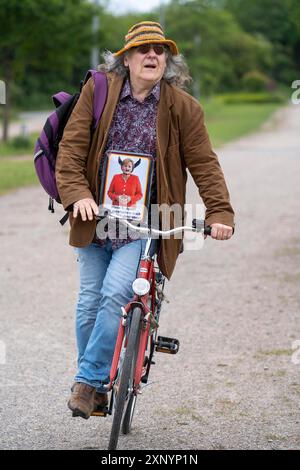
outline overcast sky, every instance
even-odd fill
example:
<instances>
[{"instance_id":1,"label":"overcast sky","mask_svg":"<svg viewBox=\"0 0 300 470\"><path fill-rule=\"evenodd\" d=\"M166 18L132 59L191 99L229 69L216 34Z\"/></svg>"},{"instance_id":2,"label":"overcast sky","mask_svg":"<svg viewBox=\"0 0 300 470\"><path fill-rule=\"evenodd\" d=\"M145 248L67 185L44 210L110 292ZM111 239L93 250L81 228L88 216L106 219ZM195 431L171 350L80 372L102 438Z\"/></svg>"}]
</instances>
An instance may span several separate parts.
<instances>
[{"instance_id":1,"label":"overcast sky","mask_svg":"<svg viewBox=\"0 0 300 470\"><path fill-rule=\"evenodd\" d=\"M132 12L136 11L140 12L144 12L149 11L160 4L160 0L109 0L108 5L108 9L112 12L116 14L117 12L121 14L128 11ZM163 0L164 4L169 0Z\"/></svg>"}]
</instances>

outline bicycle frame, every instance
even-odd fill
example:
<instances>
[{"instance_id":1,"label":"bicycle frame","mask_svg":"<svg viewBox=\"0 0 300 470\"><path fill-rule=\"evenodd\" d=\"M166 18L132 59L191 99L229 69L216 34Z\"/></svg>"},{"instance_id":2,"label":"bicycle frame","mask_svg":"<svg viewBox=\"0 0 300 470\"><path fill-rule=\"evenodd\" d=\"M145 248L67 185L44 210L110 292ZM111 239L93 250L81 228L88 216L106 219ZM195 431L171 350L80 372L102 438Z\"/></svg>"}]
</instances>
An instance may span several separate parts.
<instances>
[{"instance_id":1,"label":"bicycle frame","mask_svg":"<svg viewBox=\"0 0 300 470\"><path fill-rule=\"evenodd\" d=\"M143 315L142 320L143 324L139 340L138 352L133 380L133 390L134 394L138 393L141 381L143 377L143 371L145 354L148 344L149 338L151 338L151 348L150 355L145 376L145 383L147 380L154 349L155 341L153 341L153 337L157 330L157 324L152 334L150 333L151 321L156 318L151 316L157 311L156 298L156 272L154 266L154 255L150 256L150 248L152 240L152 235L170 235L185 230L199 232L203 234L210 234L211 227L205 227L204 220L193 219L192 226L184 226L165 231L144 227L136 227L129 222L116 216L106 214L108 218L117 219L132 229L142 233L146 233L148 237L144 253L141 259L137 279L140 278L147 280L150 285L149 291L144 295L134 294L133 299L124 307L122 307L122 313L110 373L109 383L105 387L107 391L113 390L118 374L122 349L126 344L126 329L128 316L133 309L138 306L141 308ZM111 414L114 393L112 396L108 412ZM166 348L163 346L156 349L161 352L166 352ZM151 307L150 309L149 302L151 296Z\"/></svg>"},{"instance_id":2,"label":"bicycle frame","mask_svg":"<svg viewBox=\"0 0 300 470\"><path fill-rule=\"evenodd\" d=\"M135 293L132 300L124 307L122 309L123 314L121 318L119 328L110 374L110 381L107 387L108 391L113 388L113 384L117 376L120 357L125 335L128 313L135 307L139 305L143 313L143 326L139 341L138 353L134 376L134 392L137 393L142 376L142 374L144 363L145 352L147 348L151 323L150 318L151 311L154 312L155 306L156 272L154 268L154 256L150 257L149 254L151 238L148 238L144 254L141 260L137 277L145 279L150 283L150 289L147 294L140 296ZM151 310L149 307L149 299L151 296Z\"/></svg>"}]
</instances>

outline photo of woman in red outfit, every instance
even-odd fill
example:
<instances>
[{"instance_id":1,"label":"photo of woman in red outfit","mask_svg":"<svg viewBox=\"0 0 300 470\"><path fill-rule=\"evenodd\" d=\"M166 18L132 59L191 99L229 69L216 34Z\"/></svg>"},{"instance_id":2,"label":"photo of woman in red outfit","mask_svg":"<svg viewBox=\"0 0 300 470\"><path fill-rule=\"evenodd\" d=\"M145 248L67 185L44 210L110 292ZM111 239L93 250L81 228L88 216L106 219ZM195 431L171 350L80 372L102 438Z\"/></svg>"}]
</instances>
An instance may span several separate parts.
<instances>
[{"instance_id":1,"label":"photo of woman in red outfit","mask_svg":"<svg viewBox=\"0 0 300 470\"><path fill-rule=\"evenodd\" d=\"M107 153L105 163L103 167L101 186L100 190L99 213L104 217L107 210L120 218L124 218L128 220L142 221L147 218L148 207L150 199L150 194L153 171L153 160L151 156L146 154L112 150Z\"/></svg>"},{"instance_id":2,"label":"photo of woman in red outfit","mask_svg":"<svg viewBox=\"0 0 300 470\"><path fill-rule=\"evenodd\" d=\"M119 157L119 162L121 166L122 173L114 175L108 190L107 195L112 201L112 206L122 206L134 208L138 200L142 199L143 195L140 181L138 176L132 174L136 166L140 163L140 158L137 163L134 163L132 159L126 157L123 161Z\"/></svg>"}]
</instances>

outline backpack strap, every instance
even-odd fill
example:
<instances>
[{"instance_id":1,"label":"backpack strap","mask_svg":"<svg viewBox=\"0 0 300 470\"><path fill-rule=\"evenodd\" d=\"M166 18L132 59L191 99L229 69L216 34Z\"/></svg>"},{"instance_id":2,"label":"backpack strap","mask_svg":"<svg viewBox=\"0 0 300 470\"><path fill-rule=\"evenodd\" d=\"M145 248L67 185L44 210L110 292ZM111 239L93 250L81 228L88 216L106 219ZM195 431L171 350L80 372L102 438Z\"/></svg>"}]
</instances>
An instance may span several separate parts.
<instances>
[{"instance_id":1,"label":"backpack strap","mask_svg":"<svg viewBox=\"0 0 300 470\"><path fill-rule=\"evenodd\" d=\"M52 96L52 99L56 108L57 108L62 104L64 103L71 98L72 95L63 91L61 91Z\"/></svg>"},{"instance_id":2,"label":"backpack strap","mask_svg":"<svg viewBox=\"0 0 300 470\"><path fill-rule=\"evenodd\" d=\"M65 215L59 220L59 221L62 226L65 224L69 217L69 212L66 211Z\"/></svg>"},{"instance_id":3,"label":"backpack strap","mask_svg":"<svg viewBox=\"0 0 300 470\"><path fill-rule=\"evenodd\" d=\"M90 77L92 77L95 85L94 91L93 108L93 130L95 130L100 120L106 102L108 89L107 82L106 74L92 69L90 69L86 74L83 81L83 85L87 82Z\"/></svg>"},{"instance_id":4,"label":"backpack strap","mask_svg":"<svg viewBox=\"0 0 300 470\"><path fill-rule=\"evenodd\" d=\"M106 102L108 90L106 74L101 72L97 72L93 74L95 86L94 97L93 109L94 117L94 124L93 128L96 129L101 118Z\"/></svg>"}]
</instances>

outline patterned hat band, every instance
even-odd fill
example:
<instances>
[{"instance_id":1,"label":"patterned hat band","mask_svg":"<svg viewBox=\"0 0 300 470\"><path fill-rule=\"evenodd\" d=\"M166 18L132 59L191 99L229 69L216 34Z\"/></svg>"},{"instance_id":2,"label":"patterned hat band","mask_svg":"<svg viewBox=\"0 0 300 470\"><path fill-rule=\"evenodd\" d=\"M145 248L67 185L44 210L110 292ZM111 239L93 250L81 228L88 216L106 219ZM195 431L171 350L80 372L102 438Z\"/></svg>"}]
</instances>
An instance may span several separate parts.
<instances>
[{"instance_id":1,"label":"patterned hat band","mask_svg":"<svg viewBox=\"0 0 300 470\"><path fill-rule=\"evenodd\" d=\"M137 47L143 44L164 44L169 47L169 48L173 56L179 54L179 51L175 42L171 40L166 39L162 28L160 24L155 22L145 21L132 26L125 37L125 43L122 49L113 55L118 56L122 54L133 47Z\"/></svg>"}]
</instances>

